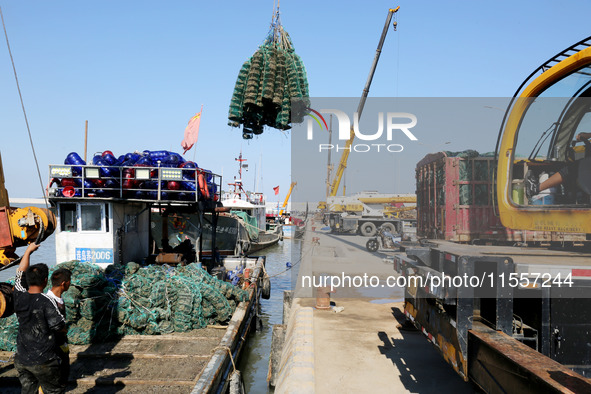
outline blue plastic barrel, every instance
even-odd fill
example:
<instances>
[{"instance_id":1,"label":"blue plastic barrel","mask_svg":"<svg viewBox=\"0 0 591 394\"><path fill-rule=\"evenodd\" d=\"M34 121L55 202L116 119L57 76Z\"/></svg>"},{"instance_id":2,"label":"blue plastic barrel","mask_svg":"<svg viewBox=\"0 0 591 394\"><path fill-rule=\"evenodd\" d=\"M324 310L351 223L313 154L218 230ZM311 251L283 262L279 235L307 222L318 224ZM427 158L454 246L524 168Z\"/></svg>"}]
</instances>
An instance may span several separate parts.
<instances>
[{"instance_id":1,"label":"blue plastic barrel","mask_svg":"<svg viewBox=\"0 0 591 394\"><path fill-rule=\"evenodd\" d=\"M113 155L109 153L105 153L107 154L103 154L102 159L109 165L113 165L118 161L116 157Z\"/></svg>"},{"instance_id":2,"label":"blue plastic barrel","mask_svg":"<svg viewBox=\"0 0 591 394\"><path fill-rule=\"evenodd\" d=\"M184 171L183 174L183 180L184 180L181 184L183 189L190 191L196 191L197 187L196 186L197 181L188 174L187 175Z\"/></svg>"},{"instance_id":3,"label":"blue plastic barrel","mask_svg":"<svg viewBox=\"0 0 591 394\"><path fill-rule=\"evenodd\" d=\"M119 183L117 180L113 179L109 179L105 181L104 189L118 189L119 187Z\"/></svg>"},{"instance_id":4,"label":"blue plastic barrel","mask_svg":"<svg viewBox=\"0 0 591 394\"><path fill-rule=\"evenodd\" d=\"M170 152L165 150L162 150L158 151L147 151L149 152L148 155L153 161L157 160L161 160L161 161L166 157L170 155Z\"/></svg>"},{"instance_id":5,"label":"blue plastic barrel","mask_svg":"<svg viewBox=\"0 0 591 394\"><path fill-rule=\"evenodd\" d=\"M153 163L150 157L146 156L143 156L136 161L134 165L137 166L152 166L153 164Z\"/></svg>"},{"instance_id":6,"label":"blue plastic barrel","mask_svg":"<svg viewBox=\"0 0 591 394\"><path fill-rule=\"evenodd\" d=\"M75 152L70 152L72 153L68 154L65 160L64 164L75 165L86 165L86 162Z\"/></svg>"},{"instance_id":7,"label":"blue plastic barrel","mask_svg":"<svg viewBox=\"0 0 591 394\"><path fill-rule=\"evenodd\" d=\"M217 185L212 183L210 184L208 184L208 189L210 197L211 198L216 194L217 190Z\"/></svg>"},{"instance_id":8,"label":"blue plastic barrel","mask_svg":"<svg viewBox=\"0 0 591 394\"><path fill-rule=\"evenodd\" d=\"M72 153L68 154L64 162L64 164L75 166L81 166L86 165L86 162L75 152L70 152ZM72 172L74 176L78 176L82 173L82 168L80 167L72 167Z\"/></svg>"},{"instance_id":9,"label":"blue plastic barrel","mask_svg":"<svg viewBox=\"0 0 591 394\"><path fill-rule=\"evenodd\" d=\"M206 182L208 183L212 182L213 178L213 175L211 171L206 169L201 169L205 175L206 177Z\"/></svg>"}]
</instances>

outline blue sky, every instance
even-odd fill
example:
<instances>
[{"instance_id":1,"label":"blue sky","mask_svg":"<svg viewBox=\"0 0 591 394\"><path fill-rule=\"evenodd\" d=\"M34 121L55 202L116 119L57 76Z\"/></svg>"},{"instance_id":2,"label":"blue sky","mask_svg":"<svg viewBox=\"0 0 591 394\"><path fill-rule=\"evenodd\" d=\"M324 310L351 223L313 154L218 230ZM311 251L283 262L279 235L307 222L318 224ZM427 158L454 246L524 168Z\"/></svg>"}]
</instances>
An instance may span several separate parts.
<instances>
[{"instance_id":1,"label":"blue sky","mask_svg":"<svg viewBox=\"0 0 591 394\"><path fill-rule=\"evenodd\" d=\"M242 140L240 130L227 126L228 108L236 77L243 62L254 53L267 34L274 2L270 1L228 1L220 2L186 1L161 2L151 1L0 1L17 69L44 185L49 164L59 164L72 151L84 153L84 120L89 120L89 154L109 149L117 155L140 149L181 151L180 144L187 121L204 105L199 141L186 157L230 180L237 170L234 160L242 149L251 167L244 181L253 186L255 166L262 177L263 192L272 197L272 187L279 185L281 202L290 185L290 133L269 129L251 141ZM563 48L590 35L588 17L591 13L591 1L552 2L548 1L399 1L281 1L282 21L307 69L311 97L360 97L388 9L400 4L397 32L389 32L370 92L370 97L510 97L519 84L534 68ZM0 145L7 187L12 197L40 197L41 191L5 42L0 41ZM486 134L469 141L449 136L448 150L468 149L476 142L493 150L497 135Z\"/></svg>"}]
</instances>

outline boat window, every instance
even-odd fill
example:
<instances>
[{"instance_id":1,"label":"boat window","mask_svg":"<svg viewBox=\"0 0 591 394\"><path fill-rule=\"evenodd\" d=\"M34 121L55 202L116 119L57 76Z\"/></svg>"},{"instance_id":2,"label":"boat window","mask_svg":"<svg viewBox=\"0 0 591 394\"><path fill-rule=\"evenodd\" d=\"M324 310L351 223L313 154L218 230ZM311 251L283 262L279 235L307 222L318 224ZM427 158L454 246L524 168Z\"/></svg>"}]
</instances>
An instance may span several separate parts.
<instances>
[{"instance_id":1,"label":"boat window","mask_svg":"<svg viewBox=\"0 0 591 394\"><path fill-rule=\"evenodd\" d=\"M67 232L77 232L77 209L76 204L60 204L60 209L59 213L60 219L60 231Z\"/></svg>"},{"instance_id":2,"label":"boat window","mask_svg":"<svg viewBox=\"0 0 591 394\"><path fill-rule=\"evenodd\" d=\"M101 205L92 205L80 205L81 219L81 231L102 231L102 209Z\"/></svg>"}]
</instances>

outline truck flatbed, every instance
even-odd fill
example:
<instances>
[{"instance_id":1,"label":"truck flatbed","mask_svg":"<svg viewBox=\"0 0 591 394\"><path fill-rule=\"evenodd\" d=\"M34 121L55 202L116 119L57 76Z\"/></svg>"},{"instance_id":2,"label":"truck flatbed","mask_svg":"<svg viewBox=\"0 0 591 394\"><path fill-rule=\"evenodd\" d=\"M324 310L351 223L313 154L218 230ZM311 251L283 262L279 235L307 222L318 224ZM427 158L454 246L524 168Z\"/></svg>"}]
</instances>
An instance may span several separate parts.
<instances>
[{"instance_id":1,"label":"truck flatbed","mask_svg":"<svg viewBox=\"0 0 591 394\"><path fill-rule=\"evenodd\" d=\"M501 257L510 257L515 265L516 272L521 273L543 273L547 272L553 274L559 273L566 274L571 273L575 276L591 276L591 271L585 273L584 270L591 270L591 252L587 249L581 248L581 251L573 250L561 250L533 247L499 246L475 245L460 244L449 241L439 240L430 240L425 245L442 252L457 256L475 256L484 257L488 256Z\"/></svg>"}]
</instances>

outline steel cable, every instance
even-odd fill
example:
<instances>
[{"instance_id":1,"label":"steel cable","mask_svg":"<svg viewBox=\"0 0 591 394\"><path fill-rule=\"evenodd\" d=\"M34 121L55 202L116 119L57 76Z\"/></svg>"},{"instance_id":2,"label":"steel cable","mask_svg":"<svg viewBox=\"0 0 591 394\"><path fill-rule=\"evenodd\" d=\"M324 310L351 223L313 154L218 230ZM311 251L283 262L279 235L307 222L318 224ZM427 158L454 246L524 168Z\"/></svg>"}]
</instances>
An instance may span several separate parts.
<instances>
[{"instance_id":1,"label":"steel cable","mask_svg":"<svg viewBox=\"0 0 591 394\"><path fill-rule=\"evenodd\" d=\"M35 150L32 138L29 124L21 91L16 69L8 37L4 19L1 7L0 8L0 20L1 18L6 41L9 54L14 74L21 105L27 129L30 143L37 170L40 185L46 208L49 209L48 199L43 186L43 183Z\"/></svg>"}]
</instances>

